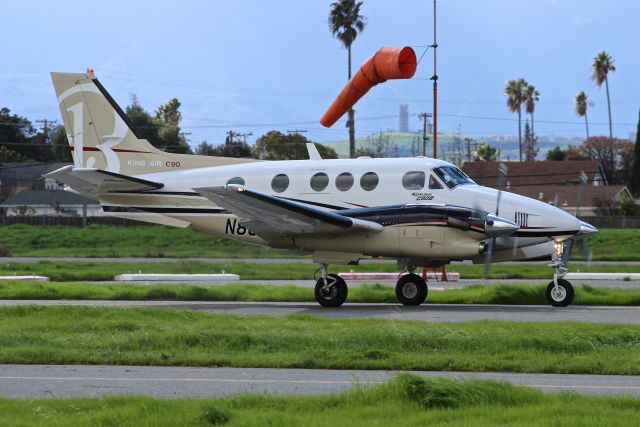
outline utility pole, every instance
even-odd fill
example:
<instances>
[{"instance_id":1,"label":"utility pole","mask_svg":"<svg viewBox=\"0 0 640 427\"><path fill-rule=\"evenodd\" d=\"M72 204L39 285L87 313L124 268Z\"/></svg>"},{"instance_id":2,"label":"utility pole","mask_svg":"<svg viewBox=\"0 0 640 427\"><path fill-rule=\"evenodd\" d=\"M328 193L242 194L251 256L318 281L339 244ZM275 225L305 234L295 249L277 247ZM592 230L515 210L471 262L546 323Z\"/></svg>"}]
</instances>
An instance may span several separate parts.
<instances>
[{"instance_id":1,"label":"utility pole","mask_svg":"<svg viewBox=\"0 0 640 427\"><path fill-rule=\"evenodd\" d=\"M436 159L437 157L437 81L438 79L436 65L436 59L437 47L438 47L436 39L436 0L434 0L433 4L434 8L433 12L433 19L434 23L433 27L434 35L434 41L432 46L433 50L434 68L433 75L430 79L433 80L433 144L433 158Z\"/></svg>"},{"instance_id":2,"label":"utility pole","mask_svg":"<svg viewBox=\"0 0 640 427\"><path fill-rule=\"evenodd\" d=\"M226 140L231 144L235 143L235 138L238 137L243 137L243 141L246 145L246 140L248 136L252 136L253 134L252 132L244 133L237 132L233 130L230 130L226 132L228 136Z\"/></svg>"},{"instance_id":3,"label":"utility pole","mask_svg":"<svg viewBox=\"0 0 640 427\"><path fill-rule=\"evenodd\" d=\"M226 140L229 144L233 144L234 140L234 139L236 136L240 136L240 133L237 132L233 130L230 130L225 133L229 136L227 136Z\"/></svg>"},{"instance_id":4,"label":"utility pole","mask_svg":"<svg viewBox=\"0 0 640 427\"><path fill-rule=\"evenodd\" d=\"M423 138L422 156L426 156L426 148L427 142L429 139L427 135L427 119L433 116L432 115L432 114L424 112L424 113L419 114L419 116L423 121L423 135L422 140ZM434 144L435 142L435 137L434 139Z\"/></svg>"},{"instance_id":5,"label":"utility pole","mask_svg":"<svg viewBox=\"0 0 640 427\"><path fill-rule=\"evenodd\" d=\"M249 133L244 133L237 135L243 137L243 143L246 144L247 138L248 136L252 136L254 134L251 132L247 132Z\"/></svg>"},{"instance_id":6,"label":"utility pole","mask_svg":"<svg viewBox=\"0 0 640 427\"><path fill-rule=\"evenodd\" d=\"M57 120L53 120L43 119L41 120L36 120L36 123L43 123L43 130L46 140L46 142L49 142L50 137L50 133L49 133L52 128L57 122Z\"/></svg>"},{"instance_id":7,"label":"utility pole","mask_svg":"<svg viewBox=\"0 0 640 427\"><path fill-rule=\"evenodd\" d=\"M467 147L467 161L470 162L471 162L471 143L473 140L473 138L467 137L465 140Z\"/></svg>"}]
</instances>

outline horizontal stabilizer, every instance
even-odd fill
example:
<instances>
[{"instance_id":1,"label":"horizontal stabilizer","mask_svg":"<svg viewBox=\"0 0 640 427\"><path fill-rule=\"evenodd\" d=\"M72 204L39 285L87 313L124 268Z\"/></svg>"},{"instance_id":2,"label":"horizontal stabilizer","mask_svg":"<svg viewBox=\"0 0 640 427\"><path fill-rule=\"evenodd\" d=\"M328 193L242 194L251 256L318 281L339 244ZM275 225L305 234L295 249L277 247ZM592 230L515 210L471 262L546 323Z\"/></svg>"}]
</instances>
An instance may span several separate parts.
<instances>
[{"instance_id":1,"label":"horizontal stabilizer","mask_svg":"<svg viewBox=\"0 0 640 427\"><path fill-rule=\"evenodd\" d=\"M164 184L115 173L99 169L79 168L69 165L51 172L43 176L52 178L70 187L75 191L88 197L97 198L101 195L106 193L123 192L144 191L155 190L163 187Z\"/></svg>"},{"instance_id":2,"label":"horizontal stabilizer","mask_svg":"<svg viewBox=\"0 0 640 427\"><path fill-rule=\"evenodd\" d=\"M253 232L267 241L302 235L345 235L357 232L371 231L376 232L381 231L383 227L378 223L346 217L332 212L320 210L297 203L253 191L237 186L227 186L225 187L195 188L195 191L239 217L241 221Z\"/></svg>"}]
</instances>

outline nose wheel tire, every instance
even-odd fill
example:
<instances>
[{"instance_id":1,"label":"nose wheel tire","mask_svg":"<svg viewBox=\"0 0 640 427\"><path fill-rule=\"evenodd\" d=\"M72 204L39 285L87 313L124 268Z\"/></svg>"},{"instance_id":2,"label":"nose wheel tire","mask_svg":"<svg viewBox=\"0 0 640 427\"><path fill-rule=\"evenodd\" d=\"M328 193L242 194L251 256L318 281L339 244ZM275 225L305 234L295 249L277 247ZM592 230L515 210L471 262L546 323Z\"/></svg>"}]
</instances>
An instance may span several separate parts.
<instances>
[{"instance_id":1,"label":"nose wheel tire","mask_svg":"<svg viewBox=\"0 0 640 427\"><path fill-rule=\"evenodd\" d=\"M348 294L348 289L345 281L340 276L333 274L327 275L327 283L326 287L324 281L322 278L317 281L315 288L315 297L317 302L324 307L340 307L345 301Z\"/></svg>"},{"instance_id":2,"label":"nose wheel tire","mask_svg":"<svg viewBox=\"0 0 640 427\"><path fill-rule=\"evenodd\" d=\"M423 278L416 274L408 274L401 277L398 281L396 285L395 291L398 301L404 305L413 306L419 306L424 302L427 296L428 290L427 284Z\"/></svg>"},{"instance_id":3,"label":"nose wheel tire","mask_svg":"<svg viewBox=\"0 0 640 427\"><path fill-rule=\"evenodd\" d=\"M555 307L565 307L571 304L574 298L574 289L572 285L566 280L562 279L558 279L558 285L557 290L555 286L554 281L551 281L547 287L546 292L546 299L549 304Z\"/></svg>"}]
</instances>

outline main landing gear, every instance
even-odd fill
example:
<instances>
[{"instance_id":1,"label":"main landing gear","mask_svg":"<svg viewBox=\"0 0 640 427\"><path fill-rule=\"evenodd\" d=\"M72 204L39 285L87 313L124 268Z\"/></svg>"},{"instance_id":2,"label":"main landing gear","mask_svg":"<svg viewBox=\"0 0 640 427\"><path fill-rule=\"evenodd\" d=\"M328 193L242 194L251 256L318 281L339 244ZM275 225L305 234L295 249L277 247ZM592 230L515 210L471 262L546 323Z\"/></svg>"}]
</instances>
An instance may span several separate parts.
<instances>
[{"instance_id":1,"label":"main landing gear","mask_svg":"<svg viewBox=\"0 0 640 427\"><path fill-rule=\"evenodd\" d=\"M327 264L320 264L321 273L321 277L317 282L315 286L315 297L317 302L324 307L340 307L345 301L348 294L348 288L345 281L340 276L333 274L327 274Z\"/></svg>"},{"instance_id":2,"label":"main landing gear","mask_svg":"<svg viewBox=\"0 0 640 427\"><path fill-rule=\"evenodd\" d=\"M333 274L328 274L327 269L327 264L320 264L321 278L316 282L315 289L315 297L317 302L324 307L340 307L345 301L348 294L348 288L346 282L340 276ZM409 273L400 277L396 284L395 291L398 301L404 305L411 306L420 306L425 300L428 293L428 288L425 280L416 273L414 267L409 267Z\"/></svg>"},{"instance_id":3,"label":"main landing gear","mask_svg":"<svg viewBox=\"0 0 640 427\"><path fill-rule=\"evenodd\" d=\"M554 307L565 307L571 304L574 298L574 289L570 282L562 278L569 272L566 266L569 257L571 246L571 240L566 246L564 241L555 242L555 249L552 255L552 261L548 266L555 269L554 278L548 285L545 293L547 302Z\"/></svg>"},{"instance_id":4,"label":"main landing gear","mask_svg":"<svg viewBox=\"0 0 640 427\"><path fill-rule=\"evenodd\" d=\"M401 276L396 285L395 291L398 301L404 305L413 306L420 306L425 300L428 293L428 288L425 280L415 273L415 269L410 266L409 268L409 274Z\"/></svg>"}]
</instances>

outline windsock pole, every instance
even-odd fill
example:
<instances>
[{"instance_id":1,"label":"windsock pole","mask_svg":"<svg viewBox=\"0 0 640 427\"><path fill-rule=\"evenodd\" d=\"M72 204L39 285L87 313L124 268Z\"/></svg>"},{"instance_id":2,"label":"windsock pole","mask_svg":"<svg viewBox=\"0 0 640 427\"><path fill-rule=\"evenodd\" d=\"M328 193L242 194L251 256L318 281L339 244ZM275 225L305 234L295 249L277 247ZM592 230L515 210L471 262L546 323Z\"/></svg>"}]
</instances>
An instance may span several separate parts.
<instances>
[{"instance_id":1,"label":"windsock pole","mask_svg":"<svg viewBox=\"0 0 640 427\"><path fill-rule=\"evenodd\" d=\"M434 5L433 18L434 23L433 27L434 33L433 51L434 69L432 78L433 82L433 158L436 159L437 157L437 81L438 79L436 65L436 59L437 47L438 47L436 39L436 0L434 0L433 5Z\"/></svg>"}]
</instances>

